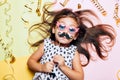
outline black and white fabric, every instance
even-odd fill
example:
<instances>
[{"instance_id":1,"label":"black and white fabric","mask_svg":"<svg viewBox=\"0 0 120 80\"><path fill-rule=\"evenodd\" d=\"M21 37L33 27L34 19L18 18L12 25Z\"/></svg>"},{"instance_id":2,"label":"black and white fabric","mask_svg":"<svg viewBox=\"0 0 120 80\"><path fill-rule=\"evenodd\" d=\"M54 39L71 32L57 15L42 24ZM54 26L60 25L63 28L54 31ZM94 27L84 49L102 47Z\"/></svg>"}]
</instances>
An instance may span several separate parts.
<instances>
[{"instance_id":1,"label":"black and white fabric","mask_svg":"<svg viewBox=\"0 0 120 80\"><path fill-rule=\"evenodd\" d=\"M43 64L47 62L52 61L54 55L59 55L63 56L65 60L65 64L70 68L72 68L72 60L75 54L76 48L77 50L76 46L72 45L68 47L64 47L56 46L56 45L52 43L51 39L48 38L44 40L44 54L41 59L40 62L41 63ZM52 73L37 72L36 72L34 77L33 80L69 80L67 76L58 68L57 63L54 67L53 71L52 72Z\"/></svg>"}]
</instances>

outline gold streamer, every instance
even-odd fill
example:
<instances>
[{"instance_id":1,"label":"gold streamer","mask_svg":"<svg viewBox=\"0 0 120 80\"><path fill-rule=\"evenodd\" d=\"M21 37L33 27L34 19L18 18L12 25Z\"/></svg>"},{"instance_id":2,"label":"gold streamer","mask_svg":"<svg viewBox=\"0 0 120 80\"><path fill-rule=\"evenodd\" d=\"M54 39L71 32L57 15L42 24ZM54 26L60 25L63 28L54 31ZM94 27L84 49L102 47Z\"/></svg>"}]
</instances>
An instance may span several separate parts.
<instances>
[{"instance_id":1,"label":"gold streamer","mask_svg":"<svg viewBox=\"0 0 120 80\"><path fill-rule=\"evenodd\" d=\"M12 52L13 51L8 48L12 45L13 41L13 38L9 36L9 35L12 30L12 26L9 24L11 20L11 15L8 14L8 12L11 8L11 5L7 2L5 0L6 5L7 3L7 8L4 9L4 13L6 16L7 17L5 21L5 25L7 26L6 32L6 36L5 34L6 38L10 39L9 40L8 43L5 43L4 40L3 41L1 34L0 37L0 42L2 49L5 51L6 55L5 53L5 58L4 59L6 63L7 63L10 68L9 70L13 73L9 74L6 74L3 78L3 80L15 80L14 73L14 68L13 68L11 63L14 63L15 59L15 58L12 53Z\"/></svg>"},{"instance_id":2,"label":"gold streamer","mask_svg":"<svg viewBox=\"0 0 120 80\"><path fill-rule=\"evenodd\" d=\"M21 17L22 20L28 28L30 26L30 22L28 18L26 18L26 16L31 14L32 12L33 14L33 8L30 6L32 5L36 2L33 0L34 1L29 0L30 4L25 4L24 7L28 10L26 11L25 11ZM40 14L38 12L35 13ZM39 8L38 5L37 7ZM39 4L39 1L38 2Z\"/></svg>"},{"instance_id":3,"label":"gold streamer","mask_svg":"<svg viewBox=\"0 0 120 80\"><path fill-rule=\"evenodd\" d=\"M38 3L36 11L37 15L40 16L41 14L40 10L41 12L41 6L42 0L38 0Z\"/></svg>"},{"instance_id":4,"label":"gold streamer","mask_svg":"<svg viewBox=\"0 0 120 80\"><path fill-rule=\"evenodd\" d=\"M98 1L99 0L91 0L91 1L95 6L102 14L104 16L108 15L107 14L107 13L104 9L100 4Z\"/></svg>"},{"instance_id":5,"label":"gold streamer","mask_svg":"<svg viewBox=\"0 0 120 80\"><path fill-rule=\"evenodd\" d=\"M82 7L80 3L78 3L78 9L80 9Z\"/></svg>"},{"instance_id":6,"label":"gold streamer","mask_svg":"<svg viewBox=\"0 0 120 80\"><path fill-rule=\"evenodd\" d=\"M70 0L64 0L64 2L62 4L60 1L60 6L61 4L64 8L66 6L69 1Z\"/></svg>"},{"instance_id":7,"label":"gold streamer","mask_svg":"<svg viewBox=\"0 0 120 80\"><path fill-rule=\"evenodd\" d=\"M4 80L17 80L15 78L12 74L8 74L4 76L3 79Z\"/></svg>"},{"instance_id":8,"label":"gold streamer","mask_svg":"<svg viewBox=\"0 0 120 80\"><path fill-rule=\"evenodd\" d=\"M28 12L32 12L32 8L29 7L27 3L26 5L24 5L28 10Z\"/></svg>"},{"instance_id":9,"label":"gold streamer","mask_svg":"<svg viewBox=\"0 0 120 80\"><path fill-rule=\"evenodd\" d=\"M29 21L27 20L22 16L21 18L23 22L27 25L29 25ZM29 4L25 4L24 7L28 9L28 12L32 12L32 8L27 5ZM24 12L24 14L25 14L25 13Z\"/></svg>"},{"instance_id":10,"label":"gold streamer","mask_svg":"<svg viewBox=\"0 0 120 80\"><path fill-rule=\"evenodd\" d=\"M8 52L8 48L5 43L4 43L2 38L0 34L0 43L2 47L3 50L4 48L4 51Z\"/></svg>"},{"instance_id":11,"label":"gold streamer","mask_svg":"<svg viewBox=\"0 0 120 80\"><path fill-rule=\"evenodd\" d=\"M11 52L9 52L9 53L5 55L5 61L9 66L11 73L12 74L6 74L3 78L3 80L16 80L14 74L14 69L11 63L14 63L15 59L15 58Z\"/></svg>"},{"instance_id":12,"label":"gold streamer","mask_svg":"<svg viewBox=\"0 0 120 80\"><path fill-rule=\"evenodd\" d=\"M120 70L119 70L116 75L118 80L120 80Z\"/></svg>"},{"instance_id":13,"label":"gold streamer","mask_svg":"<svg viewBox=\"0 0 120 80\"><path fill-rule=\"evenodd\" d=\"M8 63L14 63L15 62L15 58L11 52L10 50L9 53L5 55L5 62Z\"/></svg>"},{"instance_id":14,"label":"gold streamer","mask_svg":"<svg viewBox=\"0 0 120 80\"><path fill-rule=\"evenodd\" d=\"M3 39L2 38L0 34L0 43L6 54L5 53L5 58L4 59L6 63L7 63L10 68L10 71L13 73L9 74L6 74L3 78L3 80L15 80L14 73L14 69L11 64L12 63L16 62L15 61L15 57L13 55L11 50L9 50L8 45L4 43Z\"/></svg>"},{"instance_id":15,"label":"gold streamer","mask_svg":"<svg viewBox=\"0 0 120 80\"><path fill-rule=\"evenodd\" d=\"M84 0L82 0L82 2L81 0L79 4L78 2L78 9L81 9L82 8L82 4Z\"/></svg>"},{"instance_id":16,"label":"gold streamer","mask_svg":"<svg viewBox=\"0 0 120 80\"><path fill-rule=\"evenodd\" d=\"M0 6L4 5L7 1L8 0L1 0L0 2Z\"/></svg>"},{"instance_id":17,"label":"gold streamer","mask_svg":"<svg viewBox=\"0 0 120 80\"><path fill-rule=\"evenodd\" d=\"M12 30L12 26L9 24L11 20L11 15L8 14L8 12L11 8L11 5L8 3L6 3L8 6L9 7L4 9L4 13L8 18L6 20L6 24L7 28L6 32L6 36L9 40L9 44L10 46L13 42L13 38L9 36L9 35Z\"/></svg>"},{"instance_id":18,"label":"gold streamer","mask_svg":"<svg viewBox=\"0 0 120 80\"><path fill-rule=\"evenodd\" d=\"M120 21L120 17L118 16L119 4L117 2L115 5L114 14L113 18L115 19L116 23L116 25L119 25Z\"/></svg>"}]
</instances>

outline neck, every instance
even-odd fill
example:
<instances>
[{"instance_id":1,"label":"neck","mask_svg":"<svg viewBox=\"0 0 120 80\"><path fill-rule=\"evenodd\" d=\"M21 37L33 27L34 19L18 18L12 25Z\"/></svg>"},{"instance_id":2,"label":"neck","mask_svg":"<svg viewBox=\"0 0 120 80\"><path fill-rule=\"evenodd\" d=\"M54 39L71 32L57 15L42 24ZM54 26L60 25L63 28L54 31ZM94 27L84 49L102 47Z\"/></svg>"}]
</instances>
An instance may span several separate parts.
<instances>
[{"instance_id":1,"label":"neck","mask_svg":"<svg viewBox=\"0 0 120 80\"><path fill-rule=\"evenodd\" d=\"M69 44L63 44L57 41L54 41L54 44L61 47L69 47Z\"/></svg>"}]
</instances>

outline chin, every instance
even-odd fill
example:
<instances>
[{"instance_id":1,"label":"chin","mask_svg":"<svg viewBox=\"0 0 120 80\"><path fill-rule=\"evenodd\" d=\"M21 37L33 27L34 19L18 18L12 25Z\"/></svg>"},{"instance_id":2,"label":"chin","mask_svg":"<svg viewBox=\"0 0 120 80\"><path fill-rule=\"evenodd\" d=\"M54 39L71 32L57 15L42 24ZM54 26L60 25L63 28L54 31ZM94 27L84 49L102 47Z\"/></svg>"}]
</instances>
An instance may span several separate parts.
<instances>
[{"instance_id":1,"label":"chin","mask_svg":"<svg viewBox=\"0 0 120 80\"><path fill-rule=\"evenodd\" d=\"M59 43L64 44L69 44L71 42L71 38L70 40L61 38L60 40L59 38Z\"/></svg>"}]
</instances>

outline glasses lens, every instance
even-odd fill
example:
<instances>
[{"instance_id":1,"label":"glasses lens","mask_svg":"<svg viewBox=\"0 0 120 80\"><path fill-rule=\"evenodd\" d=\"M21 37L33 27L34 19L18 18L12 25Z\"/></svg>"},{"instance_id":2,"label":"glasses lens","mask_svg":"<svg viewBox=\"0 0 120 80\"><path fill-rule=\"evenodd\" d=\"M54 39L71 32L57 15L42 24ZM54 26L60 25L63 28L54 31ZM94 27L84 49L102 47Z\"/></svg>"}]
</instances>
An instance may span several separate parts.
<instances>
[{"instance_id":1,"label":"glasses lens","mask_svg":"<svg viewBox=\"0 0 120 80\"><path fill-rule=\"evenodd\" d=\"M57 26L59 30L63 30L68 29L66 30L70 31L68 32L73 34L78 31L78 28L74 28L74 26L70 27L71 26L67 26L62 23L57 22Z\"/></svg>"},{"instance_id":2,"label":"glasses lens","mask_svg":"<svg viewBox=\"0 0 120 80\"><path fill-rule=\"evenodd\" d=\"M59 27L60 30L64 30L65 28L65 26L60 24Z\"/></svg>"},{"instance_id":3,"label":"glasses lens","mask_svg":"<svg viewBox=\"0 0 120 80\"><path fill-rule=\"evenodd\" d=\"M76 32L75 28L70 27L69 30L70 33L75 33Z\"/></svg>"}]
</instances>

